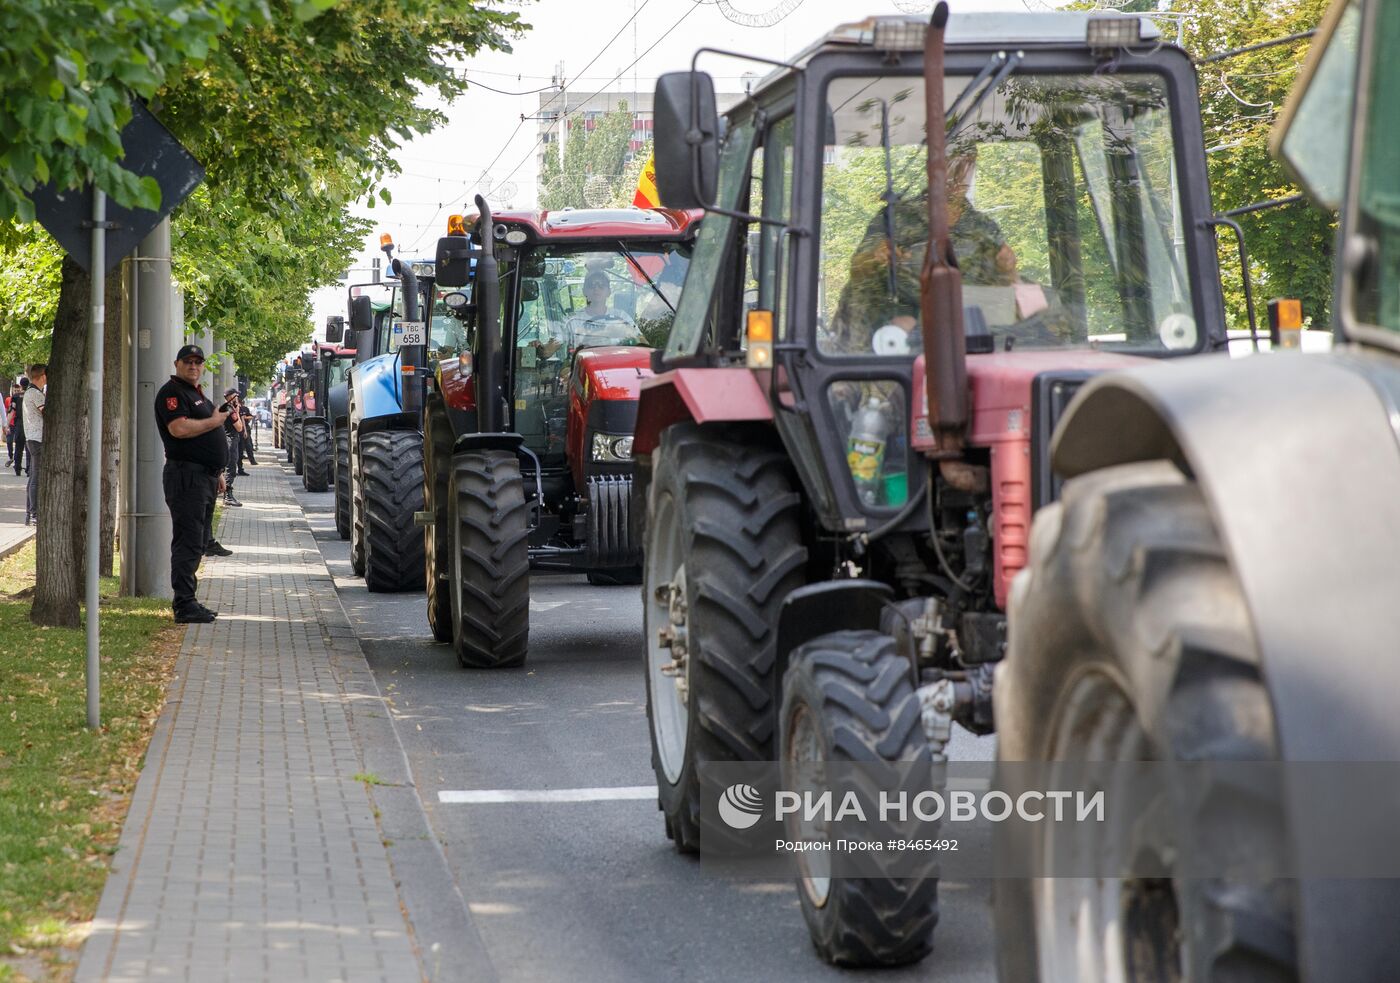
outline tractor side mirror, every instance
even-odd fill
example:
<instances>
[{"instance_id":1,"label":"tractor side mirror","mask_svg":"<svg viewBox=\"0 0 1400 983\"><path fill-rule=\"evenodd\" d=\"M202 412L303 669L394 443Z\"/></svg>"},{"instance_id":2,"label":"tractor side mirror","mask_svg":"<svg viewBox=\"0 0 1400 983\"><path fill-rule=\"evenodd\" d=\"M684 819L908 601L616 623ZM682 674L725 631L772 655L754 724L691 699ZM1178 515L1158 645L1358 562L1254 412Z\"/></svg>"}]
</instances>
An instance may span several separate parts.
<instances>
[{"instance_id":1,"label":"tractor side mirror","mask_svg":"<svg viewBox=\"0 0 1400 983\"><path fill-rule=\"evenodd\" d=\"M344 328L345 320L343 316L333 315L327 318L325 334L327 343L338 344L344 339Z\"/></svg>"},{"instance_id":2,"label":"tractor side mirror","mask_svg":"<svg viewBox=\"0 0 1400 983\"><path fill-rule=\"evenodd\" d=\"M708 208L716 199L720 133L713 79L705 72L674 72L661 75L656 84L654 105L657 190L662 204L667 207L681 209Z\"/></svg>"},{"instance_id":3,"label":"tractor side mirror","mask_svg":"<svg viewBox=\"0 0 1400 983\"><path fill-rule=\"evenodd\" d=\"M356 332L371 331L374 327L373 308L371 299L366 296L360 296L350 299L350 321L352 330Z\"/></svg>"},{"instance_id":4,"label":"tractor side mirror","mask_svg":"<svg viewBox=\"0 0 1400 983\"><path fill-rule=\"evenodd\" d=\"M537 281L531 280L526 280L521 283L521 300L525 302L529 302L537 300L539 296L539 285Z\"/></svg>"},{"instance_id":5,"label":"tractor side mirror","mask_svg":"<svg viewBox=\"0 0 1400 983\"><path fill-rule=\"evenodd\" d=\"M458 287L466 285L470 279L473 252L468 236L444 236L438 240L435 259L436 285L446 287Z\"/></svg>"}]
</instances>

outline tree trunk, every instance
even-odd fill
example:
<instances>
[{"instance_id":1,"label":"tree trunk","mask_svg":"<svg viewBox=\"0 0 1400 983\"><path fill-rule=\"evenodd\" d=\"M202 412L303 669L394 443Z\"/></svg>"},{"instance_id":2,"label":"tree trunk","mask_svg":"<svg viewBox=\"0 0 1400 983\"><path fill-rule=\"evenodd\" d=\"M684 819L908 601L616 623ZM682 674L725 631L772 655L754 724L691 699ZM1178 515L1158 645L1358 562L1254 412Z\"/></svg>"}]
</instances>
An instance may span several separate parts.
<instances>
[{"instance_id":1,"label":"tree trunk","mask_svg":"<svg viewBox=\"0 0 1400 983\"><path fill-rule=\"evenodd\" d=\"M39 480L36 579L35 593L30 615L35 624L60 627L78 627L82 589L85 534L85 481L84 434L88 414L85 390L86 338L90 315L91 280L88 273L66 256L62 262L61 284L51 344Z\"/></svg>"},{"instance_id":2,"label":"tree trunk","mask_svg":"<svg viewBox=\"0 0 1400 983\"><path fill-rule=\"evenodd\" d=\"M104 340L102 431L102 506L100 520L101 543L99 565L99 575L109 577L114 573L114 549L118 509L119 439L122 416L122 281L119 275L109 274L106 280Z\"/></svg>"}]
</instances>

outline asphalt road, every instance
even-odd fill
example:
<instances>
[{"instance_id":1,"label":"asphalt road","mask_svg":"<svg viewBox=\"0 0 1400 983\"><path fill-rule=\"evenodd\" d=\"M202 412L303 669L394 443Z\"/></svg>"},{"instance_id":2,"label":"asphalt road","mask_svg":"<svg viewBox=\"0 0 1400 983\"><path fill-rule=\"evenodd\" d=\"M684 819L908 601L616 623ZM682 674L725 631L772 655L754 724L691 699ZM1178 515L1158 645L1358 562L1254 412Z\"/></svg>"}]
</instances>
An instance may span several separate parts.
<instances>
[{"instance_id":1,"label":"asphalt road","mask_svg":"<svg viewBox=\"0 0 1400 983\"><path fill-rule=\"evenodd\" d=\"M379 687L392 700L395 727L409 760L420 798L480 936L475 952L491 966L433 967L441 979L651 981L668 978L704 981L871 979L890 981L935 978L952 983L995 979L988 882L941 884L941 916L933 955L915 967L867 973L840 971L823 964L810 946L793 883L721 879L673 851L653 800L448 804L438 801L441 791L625 788L652 784L641 659L641 603L636 587L590 587L582 576L537 575L532 586L530 656L525 669L496 672L462 670L449 646L431 641L422 594L370 594L349 569L348 546L334 532L331 494L307 494L293 481ZM955 758L989 758L993 745L962 736L951 750Z\"/></svg>"}]
</instances>

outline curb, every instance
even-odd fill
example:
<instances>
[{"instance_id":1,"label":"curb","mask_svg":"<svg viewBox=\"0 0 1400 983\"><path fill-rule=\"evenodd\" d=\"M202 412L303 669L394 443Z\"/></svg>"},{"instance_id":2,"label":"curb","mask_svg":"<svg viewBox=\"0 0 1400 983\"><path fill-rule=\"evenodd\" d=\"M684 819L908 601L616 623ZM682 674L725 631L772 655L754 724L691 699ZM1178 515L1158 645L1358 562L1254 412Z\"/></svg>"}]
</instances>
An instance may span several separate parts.
<instances>
[{"instance_id":1,"label":"curb","mask_svg":"<svg viewBox=\"0 0 1400 983\"><path fill-rule=\"evenodd\" d=\"M0 549L0 560L7 558L20 550L31 541L35 538L37 530L31 527L25 535L19 540L11 544Z\"/></svg>"},{"instance_id":2,"label":"curb","mask_svg":"<svg viewBox=\"0 0 1400 983\"><path fill-rule=\"evenodd\" d=\"M346 711L364 770L379 777L384 784L366 786L385 846L399 896L425 978L433 982L463 979L464 967L469 967L472 983L494 983L499 977L419 796L409 760L394 723L392 710L381 692L341 600L303 507L296 526L312 543L309 551L324 572L308 578L333 670L347 698ZM276 461L295 496L302 491L289 465ZM409 869L415 873L411 879L400 874ZM445 907L441 900L450 897L453 903Z\"/></svg>"}]
</instances>

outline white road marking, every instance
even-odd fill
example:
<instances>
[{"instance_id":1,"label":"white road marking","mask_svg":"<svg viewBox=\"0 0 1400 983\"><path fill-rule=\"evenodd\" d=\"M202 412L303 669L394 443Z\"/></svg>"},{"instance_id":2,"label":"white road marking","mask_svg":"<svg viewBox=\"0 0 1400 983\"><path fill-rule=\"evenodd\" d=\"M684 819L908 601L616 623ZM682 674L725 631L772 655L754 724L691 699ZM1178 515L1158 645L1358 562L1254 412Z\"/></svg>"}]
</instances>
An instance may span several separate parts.
<instances>
[{"instance_id":1,"label":"white road marking","mask_svg":"<svg viewBox=\"0 0 1400 983\"><path fill-rule=\"evenodd\" d=\"M565 601L540 601L532 598L529 602L529 610L533 612L543 612L552 610L563 606L569 602Z\"/></svg>"},{"instance_id":2,"label":"white road marking","mask_svg":"<svg viewBox=\"0 0 1400 983\"><path fill-rule=\"evenodd\" d=\"M613 800L651 800L657 796L656 785L645 786L545 789L444 790L438 792L439 803L456 804L548 803L608 801Z\"/></svg>"}]
</instances>

